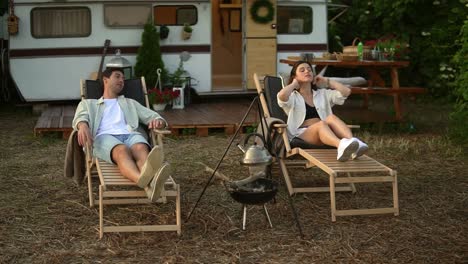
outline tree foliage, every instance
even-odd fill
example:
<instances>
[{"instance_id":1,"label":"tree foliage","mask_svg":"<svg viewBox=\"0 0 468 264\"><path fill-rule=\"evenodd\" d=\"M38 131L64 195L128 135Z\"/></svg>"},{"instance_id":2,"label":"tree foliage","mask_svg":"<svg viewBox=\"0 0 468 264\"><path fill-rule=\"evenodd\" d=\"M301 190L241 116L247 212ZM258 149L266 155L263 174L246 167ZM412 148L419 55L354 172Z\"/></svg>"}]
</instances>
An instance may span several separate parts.
<instances>
[{"instance_id":1,"label":"tree foliage","mask_svg":"<svg viewBox=\"0 0 468 264\"><path fill-rule=\"evenodd\" d=\"M466 15L468 0L391 0L355 1L336 0L332 2L339 4L349 4L350 8L345 14L330 25L330 47L332 51L341 51L336 35L343 45L349 45L357 35L363 40L376 39L391 35L410 44L410 67L402 71L401 82L408 85L419 85L430 89L432 96L443 97L451 96L453 88L447 84L455 78L440 71L441 65L447 65L446 69L451 66L451 61L456 51L460 49L459 35L460 29L466 19ZM331 18L335 14L330 14Z\"/></svg>"},{"instance_id":2,"label":"tree foliage","mask_svg":"<svg viewBox=\"0 0 468 264\"><path fill-rule=\"evenodd\" d=\"M468 62L468 20L465 20L464 26L462 27L459 40L461 47L454 56L452 62L455 68L456 76L453 82L454 92L456 99L454 110L450 117L451 121L450 132L450 136L458 142L465 146L465 149L468 148Z\"/></svg>"},{"instance_id":3,"label":"tree foliage","mask_svg":"<svg viewBox=\"0 0 468 264\"><path fill-rule=\"evenodd\" d=\"M150 20L144 25L144 30L142 36L142 44L138 51L135 68L135 75L139 77L144 76L145 78L148 89L152 88L156 84L157 78L157 70L158 68L162 69L161 77L164 81L167 77L167 72L165 69L161 54L159 40L159 34L154 26Z\"/></svg>"},{"instance_id":4,"label":"tree foliage","mask_svg":"<svg viewBox=\"0 0 468 264\"><path fill-rule=\"evenodd\" d=\"M370 0L366 1L332 0L336 4L344 4L350 7L344 15L332 23L329 28L330 51L341 51L341 45L349 45L356 36L360 37L362 41L376 39L390 35L408 43L410 47L410 67L401 71L400 82L406 85L415 85L428 88L432 96L438 100L443 99L454 102L454 111L451 115L450 135L455 139L466 145L468 141L468 102L468 43L468 28L467 21L468 0ZM334 17L338 11L331 11L330 17Z\"/></svg>"}]
</instances>

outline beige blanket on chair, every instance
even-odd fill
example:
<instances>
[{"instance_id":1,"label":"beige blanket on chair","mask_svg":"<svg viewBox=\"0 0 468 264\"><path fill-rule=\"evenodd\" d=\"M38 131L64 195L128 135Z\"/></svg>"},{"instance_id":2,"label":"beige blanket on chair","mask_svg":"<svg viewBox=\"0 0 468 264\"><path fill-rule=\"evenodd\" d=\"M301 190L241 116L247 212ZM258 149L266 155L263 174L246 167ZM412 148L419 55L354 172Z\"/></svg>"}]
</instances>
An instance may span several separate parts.
<instances>
[{"instance_id":1,"label":"beige blanket on chair","mask_svg":"<svg viewBox=\"0 0 468 264\"><path fill-rule=\"evenodd\" d=\"M82 184L85 177L85 154L82 147L78 143L77 135L77 131L74 130L71 134L68 140L65 157L64 166L64 176L68 178L72 178L78 185Z\"/></svg>"}]
</instances>

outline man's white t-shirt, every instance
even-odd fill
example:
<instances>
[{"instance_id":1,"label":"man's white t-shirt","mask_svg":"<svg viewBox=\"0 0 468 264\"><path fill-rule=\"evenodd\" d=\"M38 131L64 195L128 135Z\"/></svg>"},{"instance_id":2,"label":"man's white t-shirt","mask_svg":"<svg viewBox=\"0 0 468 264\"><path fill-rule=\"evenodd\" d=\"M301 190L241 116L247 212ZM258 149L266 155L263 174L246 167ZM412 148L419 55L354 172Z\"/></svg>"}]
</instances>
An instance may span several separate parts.
<instances>
[{"instance_id":1,"label":"man's white t-shirt","mask_svg":"<svg viewBox=\"0 0 468 264\"><path fill-rule=\"evenodd\" d=\"M97 131L97 136L104 134L120 135L121 134L129 134L129 129L128 131L127 124L123 112L120 107L116 98L114 99L104 99L105 109L104 108L102 119L99 127Z\"/></svg>"}]
</instances>

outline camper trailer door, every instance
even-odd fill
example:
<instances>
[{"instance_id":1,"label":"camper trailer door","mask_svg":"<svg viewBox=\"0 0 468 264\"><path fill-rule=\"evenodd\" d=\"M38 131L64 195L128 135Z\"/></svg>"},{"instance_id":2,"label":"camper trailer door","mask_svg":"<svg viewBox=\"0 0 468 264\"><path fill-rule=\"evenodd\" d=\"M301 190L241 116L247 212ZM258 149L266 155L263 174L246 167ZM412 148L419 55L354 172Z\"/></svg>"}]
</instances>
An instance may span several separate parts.
<instances>
[{"instance_id":1,"label":"camper trailer door","mask_svg":"<svg viewBox=\"0 0 468 264\"><path fill-rule=\"evenodd\" d=\"M260 75L276 75L277 55L277 46L276 15L277 9L276 0L269 0L273 7L273 19L266 23L258 23L252 18L251 13L252 5L257 1L253 0L244 1L243 14L245 26L243 34L244 56L243 63L244 61L243 79L246 84L248 89L255 89L253 78L253 73L256 73ZM258 15L262 17L267 16L268 8L262 7L258 9Z\"/></svg>"}]
</instances>

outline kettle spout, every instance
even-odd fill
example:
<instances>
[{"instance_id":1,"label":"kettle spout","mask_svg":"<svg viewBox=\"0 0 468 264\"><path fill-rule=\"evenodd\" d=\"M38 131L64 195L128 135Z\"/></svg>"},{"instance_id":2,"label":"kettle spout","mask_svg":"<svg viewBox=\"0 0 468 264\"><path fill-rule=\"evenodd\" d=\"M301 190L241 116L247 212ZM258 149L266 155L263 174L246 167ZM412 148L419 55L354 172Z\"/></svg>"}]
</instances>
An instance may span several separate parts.
<instances>
[{"instance_id":1,"label":"kettle spout","mask_svg":"<svg viewBox=\"0 0 468 264\"><path fill-rule=\"evenodd\" d=\"M243 145L237 144L237 146L245 155L246 151Z\"/></svg>"}]
</instances>

